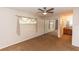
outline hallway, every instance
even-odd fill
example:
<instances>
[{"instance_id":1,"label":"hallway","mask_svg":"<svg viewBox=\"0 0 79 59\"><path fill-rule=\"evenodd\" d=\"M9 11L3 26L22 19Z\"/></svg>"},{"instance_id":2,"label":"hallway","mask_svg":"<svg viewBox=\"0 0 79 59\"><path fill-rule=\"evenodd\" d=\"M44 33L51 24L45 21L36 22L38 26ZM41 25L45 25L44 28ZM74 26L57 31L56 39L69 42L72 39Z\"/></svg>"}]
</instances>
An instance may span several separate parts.
<instances>
[{"instance_id":1,"label":"hallway","mask_svg":"<svg viewBox=\"0 0 79 59\"><path fill-rule=\"evenodd\" d=\"M63 35L63 37L59 39L55 36L51 35L50 33L43 35L29 40L16 44L3 49L0 51L72 51L76 50L74 51L78 50L79 50L79 49L77 49L73 47L72 48L71 41L71 36L67 35Z\"/></svg>"}]
</instances>

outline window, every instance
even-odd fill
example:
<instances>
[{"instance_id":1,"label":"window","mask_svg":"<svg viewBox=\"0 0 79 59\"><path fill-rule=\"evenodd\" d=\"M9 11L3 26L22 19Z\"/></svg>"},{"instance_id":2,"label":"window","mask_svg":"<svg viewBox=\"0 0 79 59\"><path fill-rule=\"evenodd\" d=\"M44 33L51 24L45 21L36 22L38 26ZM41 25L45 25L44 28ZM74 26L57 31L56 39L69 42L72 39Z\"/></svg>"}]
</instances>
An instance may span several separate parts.
<instances>
[{"instance_id":1,"label":"window","mask_svg":"<svg viewBox=\"0 0 79 59\"><path fill-rule=\"evenodd\" d=\"M50 20L49 23L49 29L52 31L56 30L55 29L55 20Z\"/></svg>"},{"instance_id":2,"label":"window","mask_svg":"<svg viewBox=\"0 0 79 59\"><path fill-rule=\"evenodd\" d=\"M27 33L27 34L32 32L34 32L32 33L37 32L38 28L37 30L37 19L35 18L27 17L15 15L18 17L17 22L17 31L16 29L17 35L21 35L19 34L24 35Z\"/></svg>"},{"instance_id":3,"label":"window","mask_svg":"<svg viewBox=\"0 0 79 59\"><path fill-rule=\"evenodd\" d=\"M32 18L26 17L21 17L19 21L20 24L36 24L37 23L36 18Z\"/></svg>"}]
</instances>

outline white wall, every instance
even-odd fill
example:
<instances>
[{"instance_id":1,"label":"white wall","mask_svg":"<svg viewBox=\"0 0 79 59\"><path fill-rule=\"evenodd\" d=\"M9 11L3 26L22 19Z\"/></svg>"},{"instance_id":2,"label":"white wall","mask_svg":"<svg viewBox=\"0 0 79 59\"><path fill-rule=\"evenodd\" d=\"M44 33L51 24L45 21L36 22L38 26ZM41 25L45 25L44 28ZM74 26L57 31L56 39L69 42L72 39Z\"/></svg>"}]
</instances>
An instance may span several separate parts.
<instances>
[{"instance_id":1,"label":"white wall","mask_svg":"<svg viewBox=\"0 0 79 59\"><path fill-rule=\"evenodd\" d=\"M79 8L74 8L73 12L74 10L73 22L73 30L72 41L72 45L75 46L79 47Z\"/></svg>"},{"instance_id":2,"label":"white wall","mask_svg":"<svg viewBox=\"0 0 79 59\"><path fill-rule=\"evenodd\" d=\"M27 34L28 30L24 33L24 30L22 33L23 28L21 28L21 32L22 34L21 35L17 35L16 31L17 29L17 19L16 15L21 15L19 16L23 15L22 16L30 17L34 17L34 18L37 16L34 16L30 14L24 12L11 9L7 8L0 8L0 49L14 44L21 42L25 40L27 40L31 38L36 37L36 36L44 34L44 21L41 19L43 18L37 17L38 20L37 19L38 23L38 32L36 32L34 27L33 26L29 28L31 32L30 31L29 35ZM34 31L31 30L32 28L33 30ZM28 27L28 26L27 25L27 27Z\"/></svg>"}]
</instances>

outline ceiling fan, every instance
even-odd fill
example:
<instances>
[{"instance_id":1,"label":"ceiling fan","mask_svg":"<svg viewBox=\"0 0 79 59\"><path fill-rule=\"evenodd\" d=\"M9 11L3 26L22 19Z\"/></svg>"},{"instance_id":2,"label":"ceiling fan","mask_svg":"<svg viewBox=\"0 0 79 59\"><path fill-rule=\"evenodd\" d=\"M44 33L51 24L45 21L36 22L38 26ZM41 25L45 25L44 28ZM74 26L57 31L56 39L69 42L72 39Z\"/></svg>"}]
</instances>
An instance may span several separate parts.
<instances>
[{"instance_id":1,"label":"ceiling fan","mask_svg":"<svg viewBox=\"0 0 79 59\"><path fill-rule=\"evenodd\" d=\"M46 15L48 13L53 13L54 8L47 9L47 7L43 7L41 10L41 8L37 9L42 12L39 13L43 13L41 14Z\"/></svg>"}]
</instances>

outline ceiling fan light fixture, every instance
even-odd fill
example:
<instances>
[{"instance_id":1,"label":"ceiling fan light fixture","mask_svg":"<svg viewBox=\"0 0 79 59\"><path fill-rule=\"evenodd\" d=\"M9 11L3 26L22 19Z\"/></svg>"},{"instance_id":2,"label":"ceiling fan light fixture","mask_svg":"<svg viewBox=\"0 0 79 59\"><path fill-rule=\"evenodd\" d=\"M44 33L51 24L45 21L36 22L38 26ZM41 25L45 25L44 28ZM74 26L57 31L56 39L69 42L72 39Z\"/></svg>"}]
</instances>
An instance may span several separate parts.
<instances>
[{"instance_id":1,"label":"ceiling fan light fixture","mask_svg":"<svg viewBox=\"0 0 79 59\"><path fill-rule=\"evenodd\" d=\"M47 9L49 8L46 7L41 8L43 9L39 8L38 10L42 12L39 12L43 14L43 15L47 15L49 13L53 13L54 8Z\"/></svg>"},{"instance_id":2,"label":"ceiling fan light fixture","mask_svg":"<svg viewBox=\"0 0 79 59\"><path fill-rule=\"evenodd\" d=\"M43 15L46 15L48 13L44 12Z\"/></svg>"}]
</instances>

